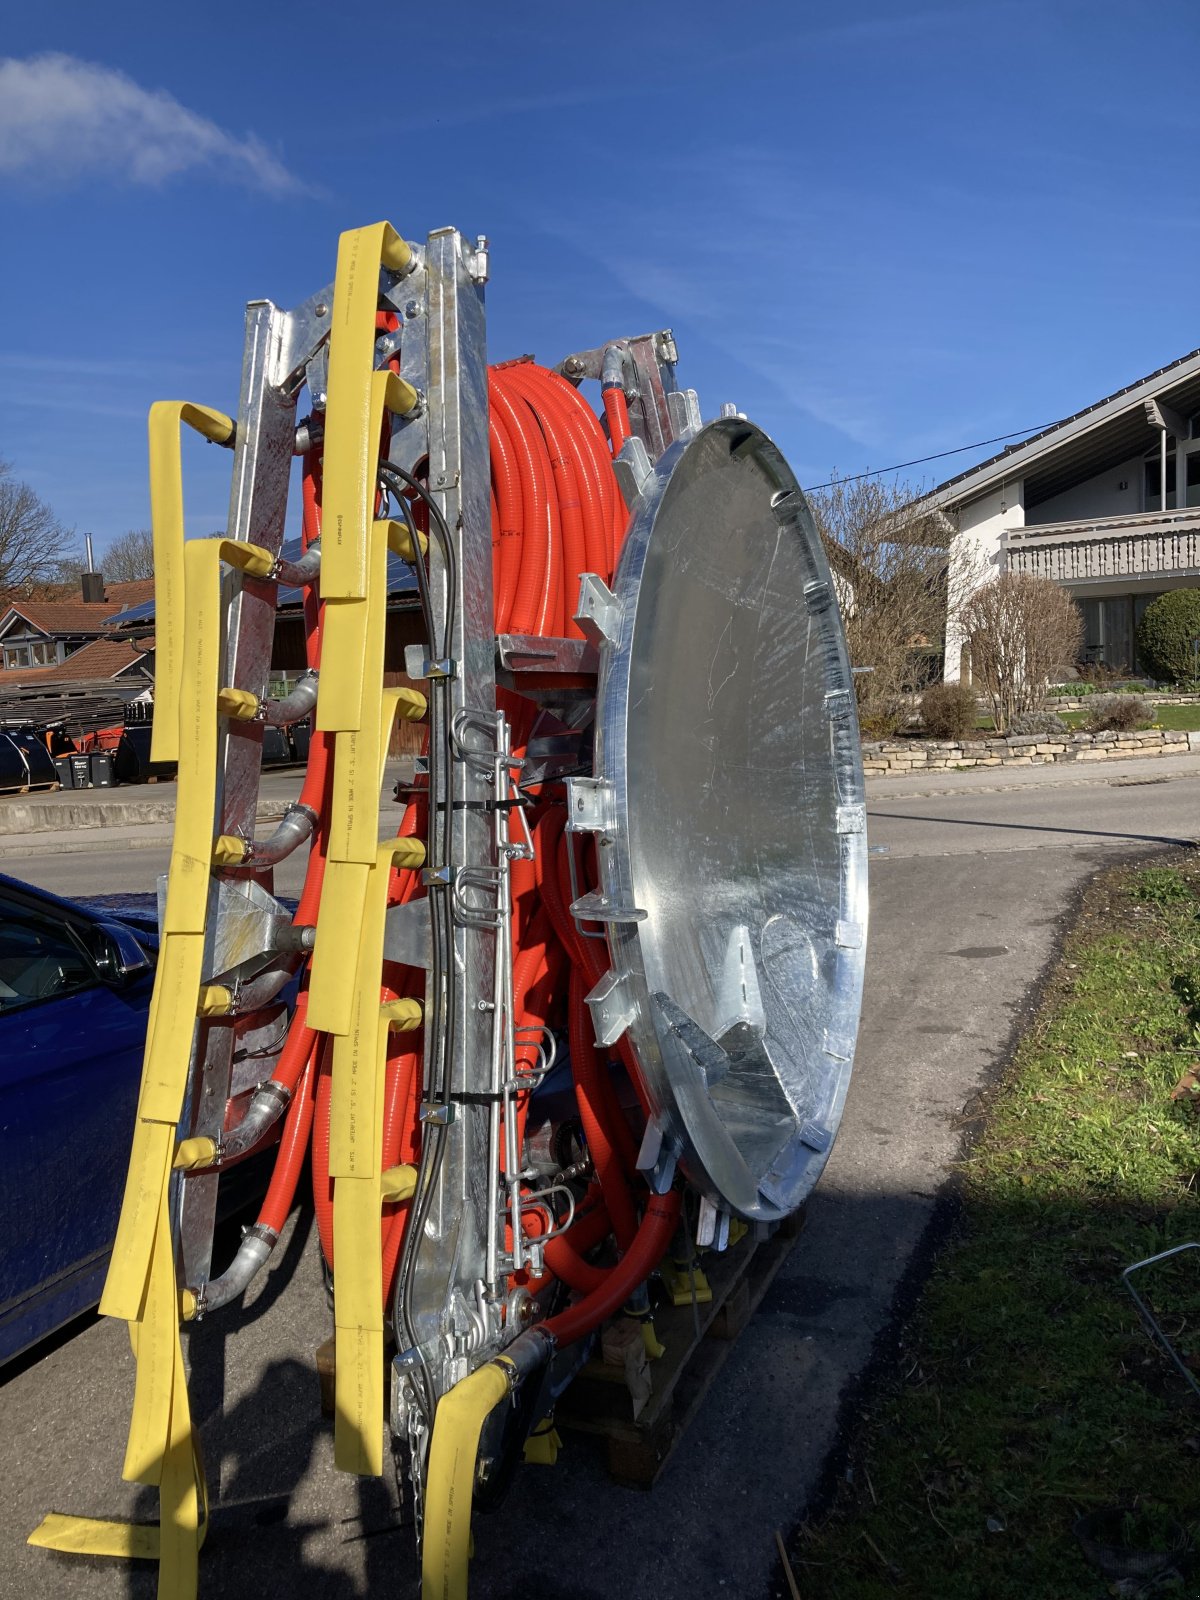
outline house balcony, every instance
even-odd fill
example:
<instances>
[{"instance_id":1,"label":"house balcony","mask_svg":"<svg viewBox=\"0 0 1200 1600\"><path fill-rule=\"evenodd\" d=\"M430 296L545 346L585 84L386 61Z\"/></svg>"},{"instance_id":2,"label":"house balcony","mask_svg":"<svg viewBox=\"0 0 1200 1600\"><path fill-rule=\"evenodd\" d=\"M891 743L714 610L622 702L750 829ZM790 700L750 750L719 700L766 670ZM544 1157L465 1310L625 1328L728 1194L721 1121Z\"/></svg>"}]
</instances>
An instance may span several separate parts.
<instances>
[{"instance_id":1,"label":"house balcony","mask_svg":"<svg viewBox=\"0 0 1200 1600\"><path fill-rule=\"evenodd\" d=\"M1135 515L1039 524L1005 531L1002 542L1002 564L1007 571L1049 578L1072 588L1128 582L1134 585L1161 580L1167 587L1187 577L1200 579L1200 507Z\"/></svg>"}]
</instances>

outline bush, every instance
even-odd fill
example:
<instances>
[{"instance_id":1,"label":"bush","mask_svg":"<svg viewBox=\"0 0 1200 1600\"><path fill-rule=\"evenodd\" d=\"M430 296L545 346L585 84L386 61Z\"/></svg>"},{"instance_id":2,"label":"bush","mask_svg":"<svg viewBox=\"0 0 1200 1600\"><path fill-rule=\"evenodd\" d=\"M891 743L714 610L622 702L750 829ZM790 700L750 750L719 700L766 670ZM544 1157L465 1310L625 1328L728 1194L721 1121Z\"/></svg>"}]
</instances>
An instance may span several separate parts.
<instances>
[{"instance_id":1,"label":"bush","mask_svg":"<svg viewBox=\"0 0 1200 1600\"><path fill-rule=\"evenodd\" d=\"M1142 696L1121 694L1099 697L1089 706L1083 726L1085 731L1093 733L1108 731L1126 732L1149 725L1150 720Z\"/></svg>"},{"instance_id":2,"label":"bush","mask_svg":"<svg viewBox=\"0 0 1200 1600\"><path fill-rule=\"evenodd\" d=\"M1015 719L1009 731L1012 735L1063 735L1070 731L1067 723L1057 713L1045 711L1025 713Z\"/></svg>"},{"instance_id":3,"label":"bush","mask_svg":"<svg viewBox=\"0 0 1200 1600\"><path fill-rule=\"evenodd\" d=\"M960 682L945 682L930 685L921 696L920 711L925 728L929 735L937 739L958 740L968 737L975 731L978 721L978 708L975 695L969 686Z\"/></svg>"},{"instance_id":4,"label":"bush","mask_svg":"<svg viewBox=\"0 0 1200 1600\"><path fill-rule=\"evenodd\" d=\"M1182 589L1162 594L1148 606L1137 628L1138 649L1149 674L1159 682L1193 685L1197 676L1197 654L1193 647L1196 640L1200 639L1200 589Z\"/></svg>"},{"instance_id":5,"label":"bush","mask_svg":"<svg viewBox=\"0 0 1200 1600\"><path fill-rule=\"evenodd\" d=\"M975 686L984 693L991 706L996 730L1005 733L1015 718L1039 707L1048 682L1061 682L1065 667L1076 659L1083 634L1082 616L1068 594L1053 581L1031 575L1005 572L978 587L959 611L958 623L969 644Z\"/></svg>"},{"instance_id":6,"label":"bush","mask_svg":"<svg viewBox=\"0 0 1200 1600\"><path fill-rule=\"evenodd\" d=\"M859 709L859 727L861 737L868 740L884 740L896 737L904 728L908 719L908 708L902 701L888 697L865 702Z\"/></svg>"}]
</instances>

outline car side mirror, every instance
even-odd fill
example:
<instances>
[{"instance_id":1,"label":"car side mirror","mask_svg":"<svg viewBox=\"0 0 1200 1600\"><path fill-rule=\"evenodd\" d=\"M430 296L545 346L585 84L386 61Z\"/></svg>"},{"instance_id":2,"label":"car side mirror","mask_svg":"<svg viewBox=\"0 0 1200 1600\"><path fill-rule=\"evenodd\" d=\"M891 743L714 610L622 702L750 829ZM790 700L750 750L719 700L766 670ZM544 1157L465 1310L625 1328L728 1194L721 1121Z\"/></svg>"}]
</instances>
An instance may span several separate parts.
<instances>
[{"instance_id":1,"label":"car side mirror","mask_svg":"<svg viewBox=\"0 0 1200 1600\"><path fill-rule=\"evenodd\" d=\"M130 930L121 923L104 922L96 925L95 931L94 958L98 974L103 982L117 986L122 986L152 969L152 961Z\"/></svg>"}]
</instances>

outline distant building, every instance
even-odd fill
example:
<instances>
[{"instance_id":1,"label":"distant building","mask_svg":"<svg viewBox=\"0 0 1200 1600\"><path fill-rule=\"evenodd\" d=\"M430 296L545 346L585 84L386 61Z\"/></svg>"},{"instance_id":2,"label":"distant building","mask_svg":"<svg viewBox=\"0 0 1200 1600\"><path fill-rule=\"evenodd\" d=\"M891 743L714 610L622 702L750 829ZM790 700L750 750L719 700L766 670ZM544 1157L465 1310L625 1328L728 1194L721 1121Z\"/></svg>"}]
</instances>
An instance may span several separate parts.
<instances>
[{"instance_id":1,"label":"distant building","mask_svg":"<svg viewBox=\"0 0 1200 1600\"><path fill-rule=\"evenodd\" d=\"M993 571L1032 573L1062 583L1082 609L1085 627L1084 660L1126 671L1139 671L1134 630L1147 604L1158 595L1173 588L1200 587L1200 349L938 486L930 500L957 521L950 554L974 552ZM967 666L967 647L951 621L946 644L945 677L956 680Z\"/></svg>"},{"instance_id":2,"label":"distant building","mask_svg":"<svg viewBox=\"0 0 1200 1600\"><path fill-rule=\"evenodd\" d=\"M0 596L0 694L21 687L53 683L110 680L131 676L151 678L153 666L152 642L146 639L133 640L119 632L120 613L145 601L153 594L153 580L108 584L99 600L88 601L78 598L28 598L16 595Z\"/></svg>"}]
</instances>

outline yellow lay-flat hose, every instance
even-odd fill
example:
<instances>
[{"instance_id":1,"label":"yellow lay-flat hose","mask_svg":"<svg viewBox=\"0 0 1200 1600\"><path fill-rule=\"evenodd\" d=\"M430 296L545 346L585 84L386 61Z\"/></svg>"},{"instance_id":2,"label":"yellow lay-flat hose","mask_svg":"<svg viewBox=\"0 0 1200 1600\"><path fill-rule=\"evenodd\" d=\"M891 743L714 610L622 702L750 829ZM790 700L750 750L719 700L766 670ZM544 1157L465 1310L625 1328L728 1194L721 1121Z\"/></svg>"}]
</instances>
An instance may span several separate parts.
<instances>
[{"instance_id":1,"label":"yellow lay-flat hose","mask_svg":"<svg viewBox=\"0 0 1200 1600\"><path fill-rule=\"evenodd\" d=\"M234 420L213 408L182 401L160 401L151 406L148 422L151 514L155 579L156 622L154 717L151 744L151 761L176 761L179 726L179 702L185 629L184 517L180 429L184 423L212 442L226 445L234 435Z\"/></svg>"},{"instance_id":2,"label":"yellow lay-flat hose","mask_svg":"<svg viewBox=\"0 0 1200 1600\"><path fill-rule=\"evenodd\" d=\"M470 1547L471 1508L480 1435L486 1418L510 1392L510 1368L502 1361L490 1361L448 1390L437 1405L429 1457L423 1537L422 1600L467 1600Z\"/></svg>"},{"instance_id":3,"label":"yellow lay-flat hose","mask_svg":"<svg viewBox=\"0 0 1200 1600\"><path fill-rule=\"evenodd\" d=\"M138 1366L123 1477L160 1488L159 1527L130 1527L93 1519L52 1516L30 1538L39 1546L97 1555L157 1553L160 1600L195 1600L198 1550L205 1521L203 1475L192 1430L179 1330L180 1307L168 1202L168 1187L196 1018L201 1006L201 979L216 793L216 703L221 641L220 540L191 541L183 553L184 591L175 597L186 631L173 658L181 678L172 697L178 719L179 790L163 935L156 972L130 1165L120 1221L101 1305L102 1313L127 1320Z\"/></svg>"}]
</instances>

